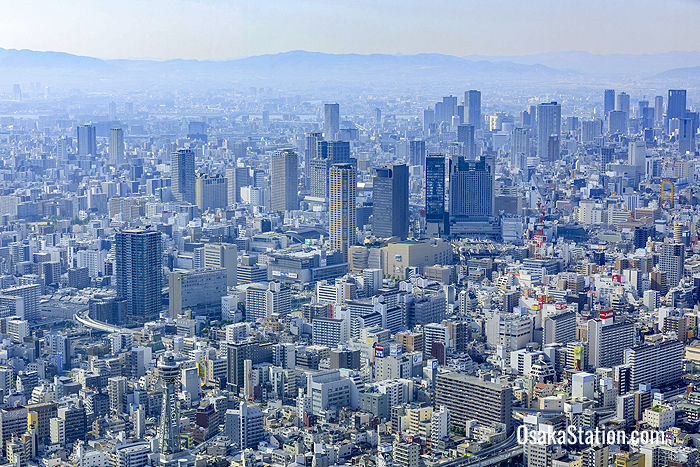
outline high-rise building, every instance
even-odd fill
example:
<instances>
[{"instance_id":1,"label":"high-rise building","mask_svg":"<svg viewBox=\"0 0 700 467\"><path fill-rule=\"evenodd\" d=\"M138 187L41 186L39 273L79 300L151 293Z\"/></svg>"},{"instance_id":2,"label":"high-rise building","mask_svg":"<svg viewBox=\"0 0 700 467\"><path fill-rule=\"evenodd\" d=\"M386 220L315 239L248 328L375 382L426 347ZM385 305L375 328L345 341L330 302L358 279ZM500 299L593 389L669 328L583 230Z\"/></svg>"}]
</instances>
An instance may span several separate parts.
<instances>
[{"instance_id":1,"label":"high-rise building","mask_svg":"<svg viewBox=\"0 0 700 467\"><path fill-rule=\"evenodd\" d=\"M481 222L490 220L494 216L495 210L494 199L494 159L481 156L478 160L469 161L460 157L452 168L450 175L450 222Z\"/></svg>"},{"instance_id":2,"label":"high-rise building","mask_svg":"<svg viewBox=\"0 0 700 467\"><path fill-rule=\"evenodd\" d=\"M322 159L329 159L332 164L341 163L349 163L353 162L350 151L350 143L347 141L318 141L316 157Z\"/></svg>"},{"instance_id":3,"label":"high-rise building","mask_svg":"<svg viewBox=\"0 0 700 467\"><path fill-rule=\"evenodd\" d=\"M624 359L624 351L632 346L635 340L634 323L627 321L622 321L617 323L609 324L599 319L592 319L587 321L588 355L589 358L588 365L593 368L604 367L611 367L622 364Z\"/></svg>"},{"instance_id":4,"label":"high-rise building","mask_svg":"<svg viewBox=\"0 0 700 467\"><path fill-rule=\"evenodd\" d=\"M676 287L683 277L685 261L685 246L681 243L664 243L662 246L662 253L659 259L659 268L661 272L666 273L668 287L671 288Z\"/></svg>"},{"instance_id":5,"label":"high-rise building","mask_svg":"<svg viewBox=\"0 0 700 467\"><path fill-rule=\"evenodd\" d=\"M608 117L608 133L613 134L617 133L620 134L626 134L628 121L627 115L624 111L618 110L614 110L609 112Z\"/></svg>"},{"instance_id":6,"label":"high-rise building","mask_svg":"<svg viewBox=\"0 0 700 467\"><path fill-rule=\"evenodd\" d=\"M450 425L463 427L468 420L475 420L483 424L500 423L504 424L509 434L512 428L512 388L495 383L483 381L477 378L454 372L438 374L435 382L436 394L435 402L436 406L445 406L450 415Z\"/></svg>"},{"instance_id":7,"label":"high-rise building","mask_svg":"<svg viewBox=\"0 0 700 467\"><path fill-rule=\"evenodd\" d=\"M512 130L511 135L511 158L513 167L517 168L521 170L525 170L527 166L527 157L530 152L530 138L528 129L517 127Z\"/></svg>"},{"instance_id":8,"label":"high-rise building","mask_svg":"<svg viewBox=\"0 0 700 467\"><path fill-rule=\"evenodd\" d=\"M4 297L21 297L23 304L16 303L15 312L21 311L19 314L20 317L28 321L38 320L40 317L39 298L41 294L41 285L37 284L27 284L23 285L19 285L0 290L0 294ZM2 300L6 304L9 300Z\"/></svg>"},{"instance_id":9,"label":"high-rise building","mask_svg":"<svg viewBox=\"0 0 700 467\"><path fill-rule=\"evenodd\" d=\"M123 129L119 128L113 128L110 130L109 153L109 159L111 164L118 165L124 163L125 151L124 140L124 136Z\"/></svg>"},{"instance_id":10,"label":"high-rise building","mask_svg":"<svg viewBox=\"0 0 700 467\"><path fill-rule=\"evenodd\" d=\"M195 181L195 200L199 209L203 211L212 210L226 207L228 203L228 179L220 175L213 176L206 174L197 174Z\"/></svg>"},{"instance_id":11,"label":"high-rise building","mask_svg":"<svg viewBox=\"0 0 700 467\"><path fill-rule=\"evenodd\" d=\"M238 166L234 167L230 167L226 168L227 190L227 201L228 205L233 205L242 201L241 194L241 187L248 186L252 184L250 173L250 168L246 166L241 167Z\"/></svg>"},{"instance_id":12,"label":"high-rise building","mask_svg":"<svg viewBox=\"0 0 700 467\"><path fill-rule=\"evenodd\" d=\"M680 89L672 89L668 91L668 96L666 112L667 119L670 120L676 118L684 118L686 115L687 107L686 94L686 90Z\"/></svg>"},{"instance_id":13,"label":"high-rise building","mask_svg":"<svg viewBox=\"0 0 700 467\"><path fill-rule=\"evenodd\" d=\"M222 268L204 268L200 269L170 272L169 289L169 312L170 318L175 319L186 310L191 310L192 316L206 316L212 319L219 319L221 315L221 297L227 294L227 277L226 270Z\"/></svg>"},{"instance_id":14,"label":"high-rise building","mask_svg":"<svg viewBox=\"0 0 700 467\"><path fill-rule=\"evenodd\" d=\"M51 353L57 357L57 366L59 370L69 370L73 367L71 366L72 348L72 340L67 336L59 334L53 334L48 337Z\"/></svg>"},{"instance_id":15,"label":"high-rise building","mask_svg":"<svg viewBox=\"0 0 700 467\"><path fill-rule=\"evenodd\" d=\"M457 140L463 147L463 156L469 159L475 157L476 153L475 128L474 124L460 124L457 128Z\"/></svg>"},{"instance_id":16,"label":"high-rise building","mask_svg":"<svg viewBox=\"0 0 700 467\"><path fill-rule=\"evenodd\" d=\"M78 151L78 156L83 157L90 155L97 155L96 128L93 124L79 125L77 129Z\"/></svg>"},{"instance_id":17,"label":"high-rise building","mask_svg":"<svg viewBox=\"0 0 700 467\"><path fill-rule=\"evenodd\" d=\"M143 229L131 229L115 233L117 298L126 300L126 312L129 319L142 322L157 318L161 310L162 266L162 248L161 233L156 231Z\"/></svg>"},{"instance_id":18,"label":"high-rise building","mask_svg":"<svg viewBox=\"0 0 700 467\"><path fill-rule=\"evenodd\" d=\"M281 149L273 152L271 156L270 171L271 194L270 199L270 205L273 212L283 213L287 211L297 210L299 208L298 189L298 163L297 154L291 149Z\"/></svg>"},{"instance_id":19,"label":"high-rise building","mask_svg":"<svg viewBox=\"0 0 700 467\"><path fill-rule=\"evenodd\" d=\"M127 386L127 379L123 376L115 376L108 379L108 386L109 406L111 411L117 415L123 414L124 409L124 401L123 401Z\"/></svg>"},{"instance_id":20,"label":"high-rise building","mask_svg":"<svg viewBox=\"0 0 700 467\"><path fill-rule=\"evenodd\" d=\"M543 161L553 161L558 159L559 154L549 154L550 145L549 144L550 136L560 137L561 129L561 105L556 102L550 102L548 103L540 103L537 107L537 156Z\"/></svg>"},{"instance_id":21,"label":"high-rise building","mask_svg":"<svg viewBox=\"0 0 700 467\"><path fill-rule=\"evenodd\" d=\"M412 166L425 166L426 150L425 140L413 140L409 142L409 164Z\"/></svg>"},{"instance_id":22,"label":"high-rise building","mask_svg":"<svg viewBox=\"0 0 700 467\"><path fill-rule=\"evenodd\" d=\"M174 195L177 200L195 204L195 158L194 151L190 149L180 149L173 153L171 159L171 188Z\"/></svg>"},{"instance_id":23,"label":"high-rise building","mask_svg":"<svg viewBox=\"0 0 700 467\"><path fill-rule=\"evenodd\" d=\"M432 125L435 125L435 113L433 109L428 108L423 111L423 131L426 136L430 133Z\"/></svg>"},{"instance_id":24,"label":"high-rise building","mask_svg":"<svg viewBox=\"0 0 700 467\"><path fill-rule=\"evenodd\" d=\"M329 195L329 172L331 165L338 163L350 163L354 161L350 156L350 146L349 142L341 141L327 141L319 140L317 145L316 158L310 161L310 196L321 199L327 199Z\"/></svg>"},{"instance_id":25,"label":"high-rise building","mask_svg":"<svg viewBox=\"0 0 700 467\"><path fill-rule=\"evenodd\" d=\"M76 405L71 405L64 407L59 407L57 411L57 418L62 421L65 439L66 444L72 443L79 439L84 438L87 430L86 415L85 407Z\"/></svg>"},{"instance_id":26,"label":"high-rise building","mask_svg":"<svg viewBox=\"0 0 700 467\"><path fill-rule=\"evenodd\" d=\"M679 119L679 131L678 135L679 151L682 155L688 152L695 153L696 149L696 136L697 130L695 120L691 118L684 117Z\"/></svg>"},{"instance_id":27,"label":"high-rise building","mask_svg":"<svg viewBox=\"0 0 700 467\"><path fill-rule=\"evenodd\" d=\"M636 389L642 384L649 384L652 388L661 389L681 381L683 373L683 365L684 345L680 340L670 339L665 341L647 342L634 346L626 351L624 364L630 366L630 374L629 385L630 389Z\"/></svg>"},{"instance_id":28,"label":"high-rise building","mask_svg":"<svg viewBox=\"0 0 700 467\"><path fill-rule=\"evenodd\" d=\"M246 288L245 297L246 320L253 322L259 319L261 320L276 315L285 315L291 313L291 289L286 285L279 282L270 281L266 286L262 284L254 284Z\"/></svg>"},{"instance_id":29,"label":"high-rise building","mask_svg":"<svg viewBox=\"0 0 700 467\"><path fill-rule=\"evenodd\" d=\"M1 442L0 451L6 454L6 445L13 435L20 436L27 431L28 410L26 406L19 406L17 407L7 408L0 410L0 440Z\"/></svg>"},{"instance_id":30,"label":"high-rise building","mask_svg":"<svg viewBox=\"0 0 700 467\"><path fill-rule=\"evenodd\" d=\"M233 286L237 285L237 245L230 243L208 243L204 245L204 267L209 268L222 268L226 270L227 281L226 279L227 286Z\"/></svg>"},{"instance_id":31,"label":"high-rise building","mask_svg":"<svg viewBox=\"0 0 700 467\"><path fill-rule=\"evenodd\" d=\"M465 92L465 101L466 113L465 117L466 119L465 123L472 124L476 129L480 129L482 127L481 110L481 91L475 90L470 90Z\"/></svg>"},{"instance_id":32,"label":"high-rise building","mask_svg":"<svg viewBox=\"0 0 700 467\"><path fill-rule=\"evenodd\" d=\"M310 180L311 170L311 161L317 157L318 142L323 139L322 132L309 132L305 137L304 164L304 175L307 181L307 187Z\"/></svg>"},{"instance_id":33,"label":"high-rise building","mask_svg":"<svg viewBox=\"0 0 700 467\"><path fill-rule=\"evenodd\" d=\"M240 402L239 409L230 409L226 411L224 425L225 434L233 444L242 450L247 449L256 449L258 445L264 438L264 418L261 408L254 406L250 406L244 402Z\"/></svg>"},{"instance_id":34,"label":"high-rise building","mask_svg":"<svg viewBox=\"0 0 700 467\"><path fill-rule=\"evenodd\" d=\"M603 110L603 114L606 119L608 114L611 110L614 110L615 106L615 91L612 89L606 89L604 92Z\"/></svg>"},{"instance_id":35,"label":"high-rise building","mask_svg":"<svg viewBox=\"0 0 700 467\"><path fill-rule=\"evenodd\" d=\"M630 96L625 92L619 92L615 97L615 109L613 110L625 112L625 113L629 119L630 115Z\"/></svg>"},{"instance_id":36,"label":"high-rise building","mask_svg":"<svg viewBox=\"0 0 700 467\"><path fill-rule=\"evenodd\" d=\"M444 224L446 217L445 200L446 160L443 155L436 154L427 156L426 161L426 183L425 208L426 222L431 223Z\"/></svg>"},{"instance_id":37,"label":"high-rise building","mask_svg":"<svg viewBox=\"0 0 700 467\"><path fill-rule=\"evenodd\" d=\"M655 96L654 105L654 109L655 123L659 123L663 121L664 109L664 100L663 96Z\"/></svg>"},{"instance_id":38,"label":"high-rise building","mask_svg":"<svg viewBox=\"0 0 700 467\"><path fill-rule=\"evenodd\" d=\"M348 246L354 245L356 240L356 192L357 186L356 171L353 165L349 163L333 164L329 170L329 231L331 248L342 251L344 261L348 262Z\"/></svg>"},{"instance_id":39,"label":"high-rise building","mask_svg":"<svg viewBox=\"0 0 700 467\"><path fill-rule=\"evenodd\" d=\"M329 103L324 105L324 137L329 140L334 140L336 137L339 130L340 121L339 112L339 104L335 103Z\"/></svg>"},{"instance_id":40,"label":"high-rise building","mask_svg":"<svg viewBox=\"0 0 700 467\"><path fill-rule=\"evenodd\" d=\"M555 343L566 344L576 340L576 312L570 311L548 316L543 321L543 345Z\"/></svg>"},{"instance_id":41,"label":"high-rise building","mask_svg":"<svg viewBox=\"0 0 700 467\"><path fill-rule=\"evenodd\" d=\"M408 166L398 164L377 169L373 181L373 203L372 233L377 237L383 238L396 236L404 240L408 235L409 218L408 199Z\"/></svg>"}]
</instances>

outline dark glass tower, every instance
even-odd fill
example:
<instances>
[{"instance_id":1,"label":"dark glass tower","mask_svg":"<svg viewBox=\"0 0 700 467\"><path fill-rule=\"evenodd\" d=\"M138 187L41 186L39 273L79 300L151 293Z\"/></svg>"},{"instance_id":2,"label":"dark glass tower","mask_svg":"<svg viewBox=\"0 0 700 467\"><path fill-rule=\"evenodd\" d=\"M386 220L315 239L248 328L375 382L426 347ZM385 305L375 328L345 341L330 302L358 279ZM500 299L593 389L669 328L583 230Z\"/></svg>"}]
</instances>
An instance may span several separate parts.
<instances>
[{"instance_id":1,"label":"dark glass tower","mask_svg":"<svg viewBox=\"0 0 700 467\"><path fill-rule=\"evenodd\" d=\"M141 229L132 229L115 233L117 297L126 300L126 307L127 318L141 323L158 317L161 310L162 266L162 252L161 233L156 231Z\"/></svg>"},{"instance_id":2,"label":"dark glass tower","mask_svg":"<svg viewBox=\"0 0 700 467\"><path fill-rule=\"evenodd\" d=\"M173 194L177 200L195 204L195 158L193 150L189 149L180 149L172 154L171 163L171 185Z\"/></svg>"},{"instance_id":3,"label":"dark glass tower","mask_svg":"<svg viewBox=\"0 0 700 467\"><path fill-rule=\"evenodd\" d=\"M396 236L404 240L408 235L409 218L408 201L408 167L404 165L393 165L377 169L373 181L373 203L372 231L375 236L382 238Z\"/></svg>"}]
</instances>

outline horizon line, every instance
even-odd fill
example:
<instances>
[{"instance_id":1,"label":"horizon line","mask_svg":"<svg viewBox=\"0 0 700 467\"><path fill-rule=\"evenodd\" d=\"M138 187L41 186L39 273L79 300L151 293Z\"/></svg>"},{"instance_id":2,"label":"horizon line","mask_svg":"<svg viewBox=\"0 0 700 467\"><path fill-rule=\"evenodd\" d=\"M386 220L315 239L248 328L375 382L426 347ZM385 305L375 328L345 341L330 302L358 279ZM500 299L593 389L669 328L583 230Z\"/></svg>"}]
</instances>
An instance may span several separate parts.
<instances>
[{"instance_id":1,"label":"horizon line","mask_svg":"<svg viewBox=\"0 0 700 467\"><path fill-rule=\"evenodd\" d=\"M581 53L599 57L614 56L649 56L679 53L700 53L700 49L690 50L670 50L662 52L638 52L634 53L622 52L597 53L584 50L557 50L527 53L523 54L498 54L494 55L475 53L464 55L458 55L449 53L424 51L411 53L393 52L327 52L315 50L293 49L284 51L261 53L252 55L236 56L225 58L198 58L176 57L170 58L148 57L107 57L56 50L45 50L24 48L20 49L14 48L6 48L0 46L0 50L12 52L27 52L63 54L76 57L94 59L104 61L152 61L159 62L178 61L211 62L221 62L266 56L281 55L299 52L313 54L341 56L343 55L374 56L378 55L393 56L439 55L460 58L478 57L483 58L518 58L552 54L566 54Z\"/></svg>"}]
</instances>

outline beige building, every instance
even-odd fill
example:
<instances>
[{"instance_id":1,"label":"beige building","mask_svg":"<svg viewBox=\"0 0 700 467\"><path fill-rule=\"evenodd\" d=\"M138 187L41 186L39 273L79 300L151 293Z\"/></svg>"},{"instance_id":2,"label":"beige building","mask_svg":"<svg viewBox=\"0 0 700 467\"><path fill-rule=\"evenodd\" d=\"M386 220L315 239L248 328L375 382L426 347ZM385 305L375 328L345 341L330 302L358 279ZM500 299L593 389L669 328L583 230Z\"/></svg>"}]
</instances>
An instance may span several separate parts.
<instances>
[{"instance_id":1,"label":"beige building","mask_svg":"<svg viewBox=\"0 0 700 467\"><path fill-rule=\"evenodd\" d=\"M222 176L211 176L204 174L198 174L195 183L196 204L200 210L205 211L209 209L225 208L227 204L228 191L226 178Z\"/></svg>"},{"instance_id":2,"label":"beige building","mask_svg":"<svg viewBox=\"0 0 700 467\"><path fill-rule=\"evenodd\" d=\"M387 246L381 248L383 269L385 276L402 280L407 278L406 272L408 268L416 268L421 269L428 266L449 264L452 254L450 243L442 240L438 240L421 242L412 240L407 240L388 244Z\"/></svg>"},{"instance_id":3,"label":"beige building","mask_svg":"<svg viewBox=\"0 0 700 467\"><path fill-rule=\"evenodd\" d=\"M237 266L238 260L237 245L229 243L208 243L204 245L204 266L207 268L222 268L226 270L227 280L227 286L237 286Z\"/></svg>"}]
</instances>

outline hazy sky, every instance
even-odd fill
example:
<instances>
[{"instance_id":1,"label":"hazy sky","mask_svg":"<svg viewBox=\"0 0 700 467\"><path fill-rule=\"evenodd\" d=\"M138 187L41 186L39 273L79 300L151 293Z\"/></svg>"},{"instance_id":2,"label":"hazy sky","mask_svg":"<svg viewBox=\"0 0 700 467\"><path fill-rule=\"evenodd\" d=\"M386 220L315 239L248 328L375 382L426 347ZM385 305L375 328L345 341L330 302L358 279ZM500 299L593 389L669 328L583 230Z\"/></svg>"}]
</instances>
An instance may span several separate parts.
<instances>
[{"instance_id":1,"label":"hazy sky","mask_svg":"<svg viewBox=\"0 0 700 467\"><path fill-rule=\"evenodd\" d=\"M583 50L595 53L638 53L696 49L700 38L700 0L297 0L64 0L1 0L0 5L0 47L60 51L106 58L180 58L221 59L300 49L334 53L404 53L435 52L463 55L475 54L510 55L569 50Z\"/></svg>"}]
</instances>

